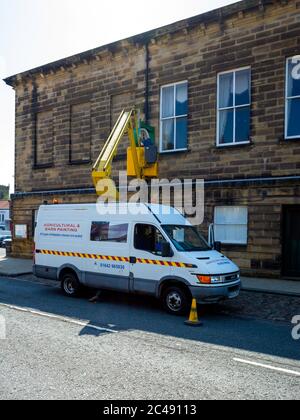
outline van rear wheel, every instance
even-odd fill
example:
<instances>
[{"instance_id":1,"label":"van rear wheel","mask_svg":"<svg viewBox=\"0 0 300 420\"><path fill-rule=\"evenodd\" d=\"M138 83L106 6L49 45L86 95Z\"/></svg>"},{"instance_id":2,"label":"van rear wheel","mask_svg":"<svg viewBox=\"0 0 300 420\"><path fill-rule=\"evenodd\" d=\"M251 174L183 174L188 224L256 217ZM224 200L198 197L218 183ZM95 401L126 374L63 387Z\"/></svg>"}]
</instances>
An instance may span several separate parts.
<instances>
[{"instance_id":1,"label":"van rear wheel","mask_svg":"<svg viewBox=\"0 0 300 420\"><path fill-rule=\"evenodd\" d=\"M79 296L81 289L81 287L76 275L70 272L66 272L68 273L63 274L61 281L61 287L65 295L69 297L75 297Z\"/></svg>"},{"instance_id":2,"label":"van rear wheel","mask_svg":"<svg viewBox=\"0 0 300 420\"><path fill-rule=\"evenodd\" d=\"M162 302L165 310L169 313L173 315L181 316L187 314L189 310L191 302L191 298L189 293L182 287L175 286L171 286L166 288L162 296Z\"/></svg>"}]
</instances>

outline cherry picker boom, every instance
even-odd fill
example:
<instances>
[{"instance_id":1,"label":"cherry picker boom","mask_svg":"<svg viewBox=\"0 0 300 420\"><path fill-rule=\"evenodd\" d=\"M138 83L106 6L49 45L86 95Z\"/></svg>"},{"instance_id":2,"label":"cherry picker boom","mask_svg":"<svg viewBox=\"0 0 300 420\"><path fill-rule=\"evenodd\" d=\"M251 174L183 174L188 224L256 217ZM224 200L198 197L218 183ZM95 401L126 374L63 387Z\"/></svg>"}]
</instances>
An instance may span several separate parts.
<instances>
[{"instance_id":1,"label":"cherry picker boom","mask_svg":"<svg viewBox=\"0 0 300 420\"><path fill-rule=\"evenodd\" d=\"M154 143L154 139L150 136L149 131L153 130L153 128L145 125L140 119L140 112L132 107L129 111L123 110L120 115L99 156L93 167L92 174L93 182L97 193L100 197L104 193L103 189L98 188L100 180L112 180L112 169L113 161L118 152L118 147L126 134L128 135L130 146L127 150L127 175L142 180L146 180L158 177L158 157L157 148ZM118 191L114 191L115 199L118 200Z\"/></svg>"}]
</instances>

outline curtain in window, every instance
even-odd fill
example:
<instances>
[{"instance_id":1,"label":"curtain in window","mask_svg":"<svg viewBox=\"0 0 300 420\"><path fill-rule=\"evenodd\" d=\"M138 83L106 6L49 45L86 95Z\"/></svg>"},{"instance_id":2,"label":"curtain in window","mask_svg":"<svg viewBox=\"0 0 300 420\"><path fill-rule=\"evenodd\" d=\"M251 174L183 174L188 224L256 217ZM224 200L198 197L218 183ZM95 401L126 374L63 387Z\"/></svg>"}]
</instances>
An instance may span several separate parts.
<instances>
[{"instance_id":1,"label":"curtain in window","mask_svg":"<svg viewBox=\"0 0 300 420\"><path fill-rule=\"evenodd\" d=\"M223 110L225 111L220 111L219 116L219 140L221 144L223 144L232 143L234 139L233 138L233 131L234 117L233 110Z\"/></svg>"},{"instance_id":2,"label":"curtain in window","mask_svg":"<svg viewBox=\"0 0 300 420\"><path fill-rule=\"evenodd\" d=\"M173 150L175 146L174 141L174 119L168 119L170 120L166 120L162 121L162 146L163 150Z\"/></svg>"},{"instance_id":3,"label":"curtain in window","mask_svg":"<svg viewBox=\"0 0 300 420\"><path fill-rule=\"evenodd\" d=\"M174 88L175 87L171 86L162 89L162 118L165 118L174 117Z\"/></svg>"},{"instance_id":4,"label":"curtain in window","mask_svg":"<svg viewBox=\"0 0 300 420\"><path fill-rule=\"evenodd\" d=\"M233 73L228 73L230 74L225 74L220 76L219 83L220 83L219 88L219 107L220 109L233 107Z\"/></svg>"},{"instance_id":5,"label":"curtain in window","mask_svg":"<svg viewBox=\"0 0 300 420\"><path fill-rule=\"evenodd\" d=\"M188 94L187 83L183 83L176 86L176 116L180 116L189 114L188 113Z\"/></svg>"},{"instance_id":6,"label":"curtain in window","mask_svg":"<svg viewBox=\"0 0 300 420\"><path fill-rule=\"evenodd\" d=\"M247 207L233 207L230 206L226 207L216 207L215 212L215 236L216 240L223 243L234 244L247 244L248 240L248 211Z\"/></svg>"}]
</instances>

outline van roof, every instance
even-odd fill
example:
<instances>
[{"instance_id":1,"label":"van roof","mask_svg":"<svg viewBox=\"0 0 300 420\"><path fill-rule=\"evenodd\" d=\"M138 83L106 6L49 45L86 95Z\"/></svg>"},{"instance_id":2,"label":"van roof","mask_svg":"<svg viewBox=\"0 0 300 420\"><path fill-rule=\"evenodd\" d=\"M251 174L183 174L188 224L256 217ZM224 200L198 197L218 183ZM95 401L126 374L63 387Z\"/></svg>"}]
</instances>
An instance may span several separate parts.
<instances>
[{"instance_id":1,"label":"van roof","mask_svg":"<svg viewBox=\"0 0 300 420\"><path fill-rule=\"evenodd\" d=\"M173 207L155 204L120 203L98 204L93 203L89 204L73 204L51 205L44 205L40 207L40 211L49 213L61 211L88 211L92 213L94 218L94 214L98 213L99 217L108 216L114 218L125 217L130 221L137 221L141 220L146 221L157 221L161 224L191 225L188 221L178 210Z\"/></svg>"}]
</instances>

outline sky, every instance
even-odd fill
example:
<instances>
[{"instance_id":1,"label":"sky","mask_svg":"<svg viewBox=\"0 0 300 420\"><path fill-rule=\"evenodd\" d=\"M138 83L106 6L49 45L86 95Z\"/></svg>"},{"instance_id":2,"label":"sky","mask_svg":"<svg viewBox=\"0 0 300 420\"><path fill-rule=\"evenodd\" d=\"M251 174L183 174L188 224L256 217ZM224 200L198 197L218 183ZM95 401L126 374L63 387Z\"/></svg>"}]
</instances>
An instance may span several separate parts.
<instances>
[{"instance_id":1,"label":"sky","mask_svg":"<svg viewBox=\"0 0 300 420\"><path fill-rule=\"evenodd\" d=\"M71 55L140 33L235 2L231 0L185 0L181 2L172 0L131 0L127 2L119 0L0 0L0 184L10 185L12 193L14 181L14 90L2 82L3 78Z\"/></svg>"}]
</instances>

